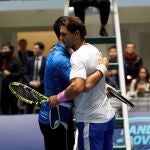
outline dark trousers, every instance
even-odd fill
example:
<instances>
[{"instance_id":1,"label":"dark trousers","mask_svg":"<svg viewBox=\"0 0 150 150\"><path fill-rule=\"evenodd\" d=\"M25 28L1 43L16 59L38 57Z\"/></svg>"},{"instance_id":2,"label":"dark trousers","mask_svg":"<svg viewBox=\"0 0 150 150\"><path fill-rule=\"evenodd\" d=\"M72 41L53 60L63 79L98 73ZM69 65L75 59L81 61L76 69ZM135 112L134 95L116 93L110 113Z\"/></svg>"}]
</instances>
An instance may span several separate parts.
<instances>
[{"instance_id":1,"label":"dark trousers","mask_svg":"<svg viewBox=\"0 0 150 150\"><path fill-rule=\"evenodd\" d=\"M74 124L72 120L68 120L70 121L67 121L68 129L66 130L63 125L59 125L59 127L55 129L51 129L50 126L50 125L41 124L41 123L39 124L40 126L41 131L44 137L45 149L46 150L73 150L74 142Z\"/></svg>"},{"instance_id":2,"label":"dark trousers","mask_svg":"<svg viewBox=\"0 0 150 150\"><path fill-rule=\"evenodd\" d=\"M32 114L33 112L34 106L36 105L32 104L26 104L26 108L25 113L28 114Z\"/></svg>"},{"instance_id":3,"label":"dark trousers","mask_svg":"<svg viewBox=\"0 0 150 150\"><path fill-rule=\"evenodd\" d=\"M5 115L12 114L18 114L18 112L17 99L12 96L13 97L8 97L4 99L2 99L1 104L1 113Z\"/></svg>"},{"instance_id":4,"label":"dark trousers","mask_svg":"<svg viewBox=\"0 0 150 150\"><path fill-rule=\"evenodd\" d=\"M81 3L79 2L78 4L74 4L74 8L75 16L78 16L83 22L84 24L85 20L85 9L90 6L96 7L99 11L101 24L104 25L106 25L108 21L110 10L110 2L108 1L104 1L96 2L96 0L94 0L90 2L87 0L82 1Z\"/></svg>"},{"instance_id":5,"label":"dark trousers","mask_svg":"<svg viewBox=\"0 0 150 150\"><path fill-rule=\"evenodd\" d=\"M1 105L1 113L6 115L9 114L18 114L18 113L17 98L11 93L8 87L10 85L7 83L3 82L2 89Z\"/></svg>"}]
</instances>

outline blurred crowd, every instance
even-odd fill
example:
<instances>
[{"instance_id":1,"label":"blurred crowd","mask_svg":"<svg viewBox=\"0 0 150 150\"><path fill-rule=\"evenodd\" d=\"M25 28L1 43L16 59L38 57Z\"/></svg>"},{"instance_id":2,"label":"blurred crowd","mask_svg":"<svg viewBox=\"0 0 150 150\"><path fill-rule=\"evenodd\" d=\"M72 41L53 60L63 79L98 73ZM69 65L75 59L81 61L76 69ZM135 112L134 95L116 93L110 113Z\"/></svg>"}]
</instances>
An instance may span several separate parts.
<instances>
[{"instance_id":1,"label":"blurred crowd","mask_svg":"<svg viewBox=\"0 0 150 150\"><path fill-rule=\"evenodd\" d=\"M126 91L127 91L126 96L135 106L133 110L130 111L148 111L150 108L150 102L149 104L150 98L150 78L148 68L145 67L143 59L137 54L137 52L135 44L133 42L129 42L127 43L126 43L124 48L123 51L123 55L124 71L125 75ZM118 69L113 69L109 68L106 74L106 82L118 90L120 90L119 83L119 76ZM109 63L117 63L118 61L117 54L117 50L116 46L111 46L108 50L108 55ZM118 115L121 116L121 103L117 105L117 101L112 101L112 105L116 108L117 112Z\"/></svg>"},{"instance_id":2,"label":"blurred crowd","mask_svg":"<svg viewBox=\"0 0 150 150\"><path fill-rule=\"evenodd\" d=\"M23 83L38 91L43 94L44 94L43 88L43 84L45 64L46 58L42 55L45 48L44 44L42 42L38 42L34 43L32 51L27 49L27 42L24 38L18 41L18 45L19 49L17 51L10 43L6 43L1 45L0 58L0 90L1 88L0 97L0 108L1 114L17 114L24 113L28 114L34 113L38 113L39 107L37 106L26 104L23 102L17 101L16 97L11 93L8 87L9 83L14 81ZM139 97L148 97L150 94L150 80L148 68L145 67L143 60L137 53L135 44L131 42L127 42L125 46L123 53L124 62L125 78L127 93L128 98ZM118 90L120 89L119 80L119 76L118 69L109 68L106 74L106 82ZM108 57L109 63L118 63L117 53L117 49L115 45L108 48Z\"/></svg>"},{"instance_id":3,"label":"blurred crowd","mask_svg":"<svg viewBox=\"0 0 150 150\"><path fill-rule=\"evenodd\" d=\"M144 65L143 59L138 55L136 51L136 47L134 43L133 42L129 42L127 43L126 43L124 51L124 61L123 59L124 65L125 76L127 95L129 97L144 97L148 96L148 93L150 93L150 80L148 68L147 69ZM117 89L119 89L119 82L118 73L118 69L109 69L106 76L106 81L110 84ZM116 46L113 46L108 49L108 54L109 62L112 63L116 63L117 61L117 51Z\"/></svg>"},{"instance_id":4,"label":"blurred crowd","mask_svg":"<svg viewBox=\"0 0 150 150\"><path fill-rule=\"evenodd\" d=\"M9 83L12 82L20 82L29 86L41 93L44 94L44 91L43 86L44 88L43 82L45 66L46 59L43 55L43 52L45 48L44 44L42 42L38 42L34 43L33 48L32 50L28 50L27 47L27 41L24 39L22 39L18 41L18 45L19 49L17 50L8 42L1 45L0 56L0 91L1 89L0 96L0 113L6 115L10 114L31 113L37 113L39 108L37 106L31 105L18 101L17 100L15 96L10 92L9 87Z\"/></svg>"}]
</instances>

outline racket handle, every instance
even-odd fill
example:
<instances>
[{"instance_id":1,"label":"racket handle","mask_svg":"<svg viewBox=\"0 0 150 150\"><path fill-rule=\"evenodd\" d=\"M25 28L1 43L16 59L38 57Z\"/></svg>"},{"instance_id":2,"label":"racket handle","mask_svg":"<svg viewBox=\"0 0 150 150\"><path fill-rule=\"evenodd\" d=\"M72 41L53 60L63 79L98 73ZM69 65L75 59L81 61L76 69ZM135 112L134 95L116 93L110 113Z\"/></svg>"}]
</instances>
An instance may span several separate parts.
<instances>
[{"instance_id":1,"label":"racket handle","mask_svg":"<svg viewBox=\"0 0 150 150\"><path fill-rule=\"evenodd\" d=\"M57 97L57 101L60 103L61 103L68 100L65 95L65 90L63 91L59 93L58 93Z\"/></svg>"}]
</instances>

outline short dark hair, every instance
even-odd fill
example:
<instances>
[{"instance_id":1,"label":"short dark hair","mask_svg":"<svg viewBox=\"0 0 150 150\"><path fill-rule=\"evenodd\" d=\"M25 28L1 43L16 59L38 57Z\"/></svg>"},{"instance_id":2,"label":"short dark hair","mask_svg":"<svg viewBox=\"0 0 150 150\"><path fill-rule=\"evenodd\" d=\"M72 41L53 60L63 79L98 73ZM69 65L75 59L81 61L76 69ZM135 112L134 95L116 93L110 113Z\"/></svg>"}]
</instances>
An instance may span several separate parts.
<instances>
[{"instance_id":1,"label":"short dark hair","mask_svg":"<svg viewBox=\"0 0 150 150\"><path fill-rule=\"evenodd\" d=\"M41 42L37 42L33 45L38 45L41 50L44 50L45 48L44 44Z\"/></svg>"},{"instance_id":2,"label":"short dark hair","mask_svg":"<svg viewBox=\"0 0 150 150\"><path fill-rule=\"evenodd\" d=\"M73 16L68 16L64 18L63 19L61 25L65 26L71 33L75 33L78 29L80 33L80 36L83 40L84 38L87 34L86 28L84 24L79 17Z\"/></svg>"},{"instance_id":3,"label":"short dark hair","mask_svg":"<svg viewBox=\"0 0 150 150\"><path fill-rule=\"evenodd\" d=\"M58 18L55 22L53 26L54 31L58 39L60 38L60 28L63 18L65 18L65 16L62 16Z\"/></svg>"},{"instance_id":4,"label":"short dark hair","mask_svg":"<svg viewBox=\"0 0 150 150\"><path fill-rule=\"evenodd\" d=\"M12 53L14 52L14 46L6 43L5 43L1 46L3 47L7 46Z\"/></svg>"},{"instance_id":5,"label":"short dark hair","mask_svg":"<svg viewBox=\"0 0 150 150\"><path fill-rule=\"evenodd\" d=\"M25 42L23 43L27 44L27 40L25 39L20 39L19 42L20 43Z\"/></svg>"},{"instance_id":6,"label":"short dark hair","mask_svg":"<svg viewBox=\"0 0 150 150\"><path fill-rule=\"evenodd\" d=\"M112 49L117 49L116 46L117 45L113 45L108 48L108 52Z\"/></svg>"}]
</instances>

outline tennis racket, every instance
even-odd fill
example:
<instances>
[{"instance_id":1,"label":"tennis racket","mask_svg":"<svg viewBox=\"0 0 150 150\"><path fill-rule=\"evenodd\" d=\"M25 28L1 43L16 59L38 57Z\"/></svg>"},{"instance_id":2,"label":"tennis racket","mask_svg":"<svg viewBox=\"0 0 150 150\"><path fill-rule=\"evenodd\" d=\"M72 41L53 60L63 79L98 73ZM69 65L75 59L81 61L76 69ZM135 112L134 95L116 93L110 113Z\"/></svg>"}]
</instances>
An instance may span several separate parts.
<instances>
[{"instance_id":1,"label":"tennis racket","mask_svg":"<svg viewBox=\"0 0 150 150\"><path fill-rule=\"evenodd\" d=\"M17 100L23 101L29 104L36 104L36 105L40 104L44 102L48 102L49 100L49 98L43 95L35 90L24 84L17 82L12 82L9 84L9 88L12 93L19 99ZM52 120L51 114L52 116L51 112L52 114L52 108L50 109L49 116L49 120L50 126L52 129L56 129L61 123L65 128L67 128L67 124L65 122L61 121L59 109L59 106L61 106L71 109L72 107L72 105L68 103L60 103L58 107L58 104L56 107L58 115L58 119L55 121L54 122L52 126L52 122L51 118Z\"/></svg>"},{"instance_id":2,"label":"tennis racket","mask_svg":"<svg viewBox=\"0 0 150 150\"><path fill-rule=\"evenodd\" d=\"M107 90L111 96L115 97L119 100L128 105L131 107L134 107L134 105L123 96L117 91L110 87L107 87Z\"/></svg>"},{"instance_id":3,"label":"tennis racket","mask_svg":"<svg viewBox=\"0 0 150 150\"><path fill-rule=\"evenodd\" d=\"M9 88L10 90L18 99L19 100L23 101L29 104L36 104L36 105L40 104L44 102L48 102L49 100L49 98L43 95L35 90L24 84L17 82L12 82L9 84Z\"/></svg>"}]
</instances>

